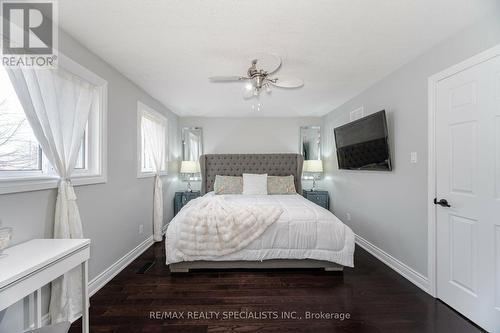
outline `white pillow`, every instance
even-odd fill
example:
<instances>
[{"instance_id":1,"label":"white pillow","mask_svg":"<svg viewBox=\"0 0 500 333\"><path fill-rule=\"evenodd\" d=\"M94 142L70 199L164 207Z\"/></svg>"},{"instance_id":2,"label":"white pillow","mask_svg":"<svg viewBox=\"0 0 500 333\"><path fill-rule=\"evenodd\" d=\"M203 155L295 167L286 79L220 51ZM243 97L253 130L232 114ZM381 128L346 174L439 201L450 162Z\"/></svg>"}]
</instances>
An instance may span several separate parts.
<instances>
[{"instance_id":1,"label":"white pillow","mask_svg":"<svg viewBox=\"0 0 500 333\"><path fill-rule=\"evenodd\" d=\"M243 194L250 195L268 195L267 188L267 174L243 174Z\"/></svg>"}]
</instances>

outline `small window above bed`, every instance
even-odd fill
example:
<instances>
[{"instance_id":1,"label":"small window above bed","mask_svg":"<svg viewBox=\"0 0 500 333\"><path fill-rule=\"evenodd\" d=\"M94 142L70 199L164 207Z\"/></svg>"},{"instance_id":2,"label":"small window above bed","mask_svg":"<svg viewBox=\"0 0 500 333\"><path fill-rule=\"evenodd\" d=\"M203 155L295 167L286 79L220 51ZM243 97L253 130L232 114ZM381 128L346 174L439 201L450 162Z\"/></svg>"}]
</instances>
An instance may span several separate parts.
<instances>
[{"instance_id":1,"label":"small window above bed","mask_svg":"<svg viewBox=\"0 0 500 333\"><path fill-rule=\"evenodd\" d=\"M168 125L168 121L166 117L141 102L138 102L137 131L138 135L137 140L137 178L153 177L157 174L162 175L167 175L168 137L167 133Z\"/></svg>"}]
</instances>

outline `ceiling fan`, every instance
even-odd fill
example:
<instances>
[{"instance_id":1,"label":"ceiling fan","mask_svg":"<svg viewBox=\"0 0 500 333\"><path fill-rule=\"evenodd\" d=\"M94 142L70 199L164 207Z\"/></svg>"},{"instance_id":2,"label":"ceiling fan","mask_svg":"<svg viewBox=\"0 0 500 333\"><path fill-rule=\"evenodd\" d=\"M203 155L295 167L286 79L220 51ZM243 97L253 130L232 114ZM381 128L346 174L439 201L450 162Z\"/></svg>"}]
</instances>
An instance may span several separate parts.
<instances>
[{"instance_id":1,"label":"ceiling fan","mask_svg":"<svg viewBox=\"0 0 500 333\"><path fill-rule=\"evenodd\" d=\"M282 60L277 54L259 53L252 58L250 67L248 68L246 76L215 76L209 77L210 82L217 83L226 82L247 81L246 89L244 94L244 98L258 97L263 89L268 93L272 91L271 86L282 88L299 88L303 86L304 82L298 78L274 77L270 77L271 74L276 72L282 65Z\"/></svg>"}]
</instances>

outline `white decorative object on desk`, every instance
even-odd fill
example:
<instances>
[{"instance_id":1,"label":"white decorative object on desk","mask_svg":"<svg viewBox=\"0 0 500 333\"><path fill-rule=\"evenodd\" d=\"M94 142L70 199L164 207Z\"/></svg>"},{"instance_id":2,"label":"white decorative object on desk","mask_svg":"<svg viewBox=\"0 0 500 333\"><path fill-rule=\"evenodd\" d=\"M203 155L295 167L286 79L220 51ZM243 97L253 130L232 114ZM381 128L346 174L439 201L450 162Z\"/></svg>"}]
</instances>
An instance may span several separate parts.
<instances>
[{"instance_id":1,"label":"white decorative object on desk","mask_svg":"<svg viewBox=\"0 0 500 333\"><path fill-rule=\"evenodd\" d=\"M0 260L0 312L30 294L35 293L35 328L41 327L42 318L41 309L41 288L52 281L76 267L81 265L82 283L82 306L83 310L82 327L82 333L89 333L88 294L88 260L90 256L90 240L86 239L36 239L10 247L4 251L7 255Z\"/></svg>"}]
</instances>

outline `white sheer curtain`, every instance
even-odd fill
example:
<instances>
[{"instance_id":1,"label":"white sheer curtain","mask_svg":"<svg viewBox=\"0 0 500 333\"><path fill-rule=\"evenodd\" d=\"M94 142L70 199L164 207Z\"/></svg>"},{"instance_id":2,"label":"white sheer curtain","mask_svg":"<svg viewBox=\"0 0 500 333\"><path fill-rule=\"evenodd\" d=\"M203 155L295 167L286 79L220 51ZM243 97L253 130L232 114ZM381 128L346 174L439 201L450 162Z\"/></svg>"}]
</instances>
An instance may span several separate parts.
<instances>
[{"instance_id":1,"label":"white sheer curtain","mask_svg":"<svg viewBox=\"0 0 500 333\"><path fill-rule=\"evenodd\" d=\"M75 165L92 104L95 87L89 83L62 69L46 69L17 68L7 70L35 135L46 157L60 178L55 211L54 238L83 238L82 225L74 191L70 177ZM81 311L81 278L79 269L75 269L52 283L50 306L50 312L53 323L66 320L74 321Z\"/></svg>"},{"instance_id":2,"label":"white sheer curtain","mask_svg":"<svg viewBox=\"0 0 500 333\"><path fill-rule=\"evenodd\" d=\"M146 117L143 117L141 122L142 132L145 137L146 148L152 161L155 174L154 189L154 199L153 208L154 212L153 221L153 237L156 242L162 241L163 211L163 196L162 181L159 173L166 168L165 162L166 128L164 124L152 120Z\"/></svg>"}]
</instances>

